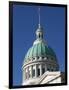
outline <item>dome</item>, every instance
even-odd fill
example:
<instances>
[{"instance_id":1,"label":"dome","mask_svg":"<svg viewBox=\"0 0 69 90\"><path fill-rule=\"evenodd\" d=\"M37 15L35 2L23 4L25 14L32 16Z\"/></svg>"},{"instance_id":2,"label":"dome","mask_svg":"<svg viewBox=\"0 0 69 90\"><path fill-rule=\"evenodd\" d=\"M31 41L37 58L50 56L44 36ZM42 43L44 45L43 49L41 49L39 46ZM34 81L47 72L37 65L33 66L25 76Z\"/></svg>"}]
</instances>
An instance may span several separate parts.
<instances>
[{"instance_id":1,"label":"dome","mask_svg":"<svg viewBox=\"0 0 69 90\"><path fill-rule=\"evenodd\" d=\"M24 64L26 61L28 63L32 57L32 62L34 58L37 57L48 57L46 56L56 57L56 56L52 48L48 46L48 45L44 39L43 38L43 28L39 26L37 30L36 31L36 36L37 38L34 42L32 47L30 48L25 56L24 60Z\"/></svg>"},{"instance_id":2,"label":"dome","mask_svg":"<svg viewBox=\"0 0 69 90\"><path fill-rule=\"evenodd\" d=\"M38 57L42 56L43 57L50 56L55 57L56 56L53 50L51 49L53 48L51 48L44 43L43 42L39 42L41 43L33 44L33 45L28 51L25 57L25 61L24 62L28 60L30 60L30 58Z\"/></svg>"}]
</instances>

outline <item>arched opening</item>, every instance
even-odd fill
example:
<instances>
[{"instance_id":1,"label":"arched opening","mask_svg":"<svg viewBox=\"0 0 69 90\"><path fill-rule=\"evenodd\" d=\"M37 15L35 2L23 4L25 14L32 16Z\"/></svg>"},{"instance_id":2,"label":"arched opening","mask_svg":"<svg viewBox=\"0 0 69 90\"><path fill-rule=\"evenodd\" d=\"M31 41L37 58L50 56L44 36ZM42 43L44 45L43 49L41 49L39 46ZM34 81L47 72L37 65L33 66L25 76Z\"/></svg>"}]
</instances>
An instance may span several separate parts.
<instances>
[{"instance_id":1,"label":"arched opening","mask_svg":"<svg viewBox=\"0 0 69 90\"><path fill-rule=\"evenodd\" d=\"M37 68L37 77L40 76L40 65L38 63Z\"/></svg>"},{"instance_id":2,"label":"arched opening","mask_svg":"<svg viewBox=\"0 0 69 90\"><path fill-rule=\"evenodd\" d=\"M42 64L42 74L46 73L45 72L45 64Z\"/></svg>"}]
</instances>

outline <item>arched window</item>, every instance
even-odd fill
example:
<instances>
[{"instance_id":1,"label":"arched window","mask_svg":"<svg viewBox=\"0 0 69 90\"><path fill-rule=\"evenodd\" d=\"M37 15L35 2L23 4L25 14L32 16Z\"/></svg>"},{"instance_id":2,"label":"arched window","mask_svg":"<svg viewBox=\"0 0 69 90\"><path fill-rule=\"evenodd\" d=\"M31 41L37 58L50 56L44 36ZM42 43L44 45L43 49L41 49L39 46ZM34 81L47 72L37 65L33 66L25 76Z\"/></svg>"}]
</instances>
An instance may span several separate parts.
<instances>
[{"instance_id":1,"label":"arched window","mask_svg":"<svg viewBox=\"0 0 69 90\"><path fill-rule=\"evenodd\" d=\"M45 72L45 64L42 64L42 74L46 73Z\"/></svg>"},{"instance_id":2,"label":"arched window","mask_svg":"<svg viewBox=\"0 0 69 90\"><path fill-rule=\"evenodd\" d=\"M37 77L40 76L40 65L38 63L37 68Z\"/></svg>"},{"instance_id":3,"label":"arched window","mask_svg":"<svg viewBox=\"0 0 69 90\"><path fill-rule=\"evenodd\" d=\"M51 71L54 71L53 67L51 67Z\"/></svg>"},{"instance_id":4,"label":"arched window","mask_svg":"<svg viewBox=\"0 0 69 90\"><path fill-rule=\"evenodd\" d=\"M47 58L48 59L49 59L48 55Z\"/></svg>"},{"instance_id":5,"label":"arched window","mask_svg":"<svg viewBox=\"0 0 69 90\"><path fill-rule=\"evenodd\" d=\"M39 39L41 36L39 32L39 34Z\"/></svg>"},{"instance_id":6,"label":"arched window","mask_svg":"<svg viewBox=\"0 0 69 90\"><path fill-rule=\"evenodd\" d=\"M50 65L47 66L47 71L50 71Z\"/></svg>"},{"instance_id":7,"label":"arched window","mask_svg":"<svg viewBox=\"0 0 69 90\"><path fill-rule=\"evenodd\" d=\"M47 68L48 71L50 71L50 68Z\"/></svg>"},{"instance_id":8,"label":"arched window","mask_svg":"<svg viewBox=\"0 0 69 90\"><path fill-rule=\"evenodd\" d=\"M39 59L39 56L37 56L37 59Z\"/></svg>"},{"instance_id":9,"label":"arched window","mask_svg":"<svg viewBox=\"0 0 69 90\"><path fill-rule=\"evenodd\" d=\"M43 59L44 59L43 55L42 58Z\"/></svg>"}]
</instances>

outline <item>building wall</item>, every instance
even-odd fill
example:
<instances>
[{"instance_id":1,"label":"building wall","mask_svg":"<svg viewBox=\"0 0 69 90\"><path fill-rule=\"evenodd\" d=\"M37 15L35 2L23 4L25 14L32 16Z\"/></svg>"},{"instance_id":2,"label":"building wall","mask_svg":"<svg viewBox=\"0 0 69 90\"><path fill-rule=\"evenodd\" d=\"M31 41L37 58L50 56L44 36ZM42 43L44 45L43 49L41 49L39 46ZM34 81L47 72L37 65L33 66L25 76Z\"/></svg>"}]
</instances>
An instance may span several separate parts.
<instances>
[{"instance_id":1,"label":"building wall","mask_svg":"<svg viewBox=\"0 0 69 90\"><path fill-rule=\"evenodd\" d=\"M49 84L58 83L62 83L63 80L64 82L64 73L59 72L61 71L51 72L48 71L46 72L41 76L36 78L37 77L31 78L23 83L23 85L29 85L42 84Z\"/></svg>"},{"instance_id":2,"label":"building wall","mask_svg":"<svg viewBox=\"0 0 69 90\"><path fill-rule=\"evenodd\" d=\"M61 77L62 79L61 75L61 72L59 71L57 72L48 72L48 73L44 78L40 84L46 84L57 83L61 83Z\"/></svg>"}]
</instances>

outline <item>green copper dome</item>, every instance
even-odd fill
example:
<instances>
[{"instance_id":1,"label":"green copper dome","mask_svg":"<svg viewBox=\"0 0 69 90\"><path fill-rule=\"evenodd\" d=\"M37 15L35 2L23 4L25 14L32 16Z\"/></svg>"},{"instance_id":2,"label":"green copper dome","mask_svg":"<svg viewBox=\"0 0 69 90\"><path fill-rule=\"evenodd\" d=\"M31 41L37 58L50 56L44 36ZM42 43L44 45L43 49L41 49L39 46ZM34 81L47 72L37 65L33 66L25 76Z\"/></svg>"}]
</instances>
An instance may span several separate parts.
<instances>
[{"instance_id":1,"label":"green copper dome","mask_svg":"<svg viewBox=\"0 0 69 90\"><path fill-rule=\"evenodd\" d=\"M42 42L37 44L36 44L31 47L28 51L25 57L25 60L29 60L27 59L34 57L39 57L37 56L41 57L39 56L45 56L49 55L55 57L55 54L53 50L49 47L43 43Z\"/></svg>"},{"instance_id":2,"label":"green copper dome","mask_svg":"<svg viewBox=\"0 0 69 90\"><path fill-rule=\"evenodd\" d=\"M45 57L49 55L53 57L55 57L56 56L53 50L51 50L53 49L49 47L43 39L43 29L39 26L36 32L36 37L38 38L34 41L33 45L28 51L25 57L24 62L28 61L32 58L37 57Z\"/></svg>"}]
</instances>

